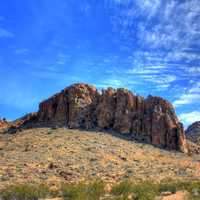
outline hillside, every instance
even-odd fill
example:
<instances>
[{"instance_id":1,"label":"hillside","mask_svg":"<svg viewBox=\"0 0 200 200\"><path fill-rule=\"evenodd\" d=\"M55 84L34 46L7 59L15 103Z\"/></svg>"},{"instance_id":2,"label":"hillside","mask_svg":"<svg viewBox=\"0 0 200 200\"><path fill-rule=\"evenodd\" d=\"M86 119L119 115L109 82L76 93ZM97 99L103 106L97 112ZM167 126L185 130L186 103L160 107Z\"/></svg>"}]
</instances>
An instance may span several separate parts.
<instances>
[{"instance_id":1,"label":"hillside","mask_svg":"<svg viewBox=\"0 0 200 200\"><path fill-rule=\"evenodd\" d=\"M151 179L157 181L168 179L195 179L200 177L200 170L199 156L189 156L185 154L171 151L171 152L160 149L147 144L138 143L126 137L116 133L94 132L73 130L62 128L55 129L51 128L35 128L24 130L15 135L8 134L0 134L0 188L9 184L26 182L46 183L51 186L57 186L61 182L78 182L84 180L88 181L99 178L107 182L113 182L126 179L143 180Z\"/></svg>"}]
</instances>

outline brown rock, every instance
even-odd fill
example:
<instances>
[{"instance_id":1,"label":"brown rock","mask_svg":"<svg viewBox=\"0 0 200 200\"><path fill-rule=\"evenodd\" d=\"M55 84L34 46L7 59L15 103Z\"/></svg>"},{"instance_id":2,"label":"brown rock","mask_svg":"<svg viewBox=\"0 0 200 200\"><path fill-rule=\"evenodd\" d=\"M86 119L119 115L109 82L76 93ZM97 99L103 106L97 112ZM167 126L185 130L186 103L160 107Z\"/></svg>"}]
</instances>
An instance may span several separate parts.
<instances>
[{"instance_id":1,"label":"brown rock","mask_svg":"<svg viewBox=\"0 0 200 200\"><path fill-rule=\"evenodd\" d=\"M0 119L0 129L3 128L5 128L8 124L9 123L5 120L7 119Z\"/></svg>"},{"instance_id":2,"label":"brown rock","mask_svg":"<svg viewBox=\"0 0 200 200\"><path fill-rule=\"evenodd\" d=\"M150 140L152 144L165 148L172 149L180 150L185 152L187 148L186 143L185 136L182 124L180 124L174 110L173 106L167 101L159 97L155 97L149 96L145 101L145 105L144 124L144 128L143 132L150 136L149 140Z\"/></svg>"},{"instance_id":3,"label":"brown rock","mask_svg":"<svg viewBox=\"0 0 200 200\"><path fill-rule=\"evenodd\" d=\"M94 122L93 118L95 105L97 104L98 96L99 95L96 89L92 86L85 84L74 84L61 92L55 95L49 99L43 102L39 105L39 109L38 116L40 122L43 123L45 122L62 126L64 125L70 128L84 128L84 127L88 129L94 127Z\"/></svg>"},{"instance_id":4,"label":"brown rock","mask_svg":"<svg viewBox=\"0 0 200 200\"><path fill-rule=\"evenodd\" d=\"M187 128L186 133L188 139L195 143L200 144L200 121L198 121L192 124Z\"/></svg>"},{"instance_id":5,"label":"brown rock","mask_svg":"<svg viewBox=\"0 0 200 200\"><path fill-rule=\"evenodd\" d=\"M101 128L107 129L112 128L114 124L116 104L116 90L112 88L108 88L107 90L103 90L102 93L102 95L100 96L96 111L97 121L97 126Z\"/></svg>"},{"instance_id":6,"label":"brown rock","mask_svg":"<svg viewBox=\"0 0 200 200\"><path fill-rule=\"evenodd\" d=\"M85 128L89 129L94 127L94 117L95 119L94 113L97 103L99 94L98 93L96 88L92 86L85 84L77 84L73 85L67 89L68 109L68 126L71 128Z\"/></svg>"},{"instance_id":7,"label":"brown rock","mask_svg":"<svg viewBox=\"0 0 200 200\"><path fill-rule=\"evenodd\" d=\"M11 134L14 134L18 132L19 131L21 131L21 129L26 128L31 128L36 125L36 124L38 121L37 113L32 113L28 114L23 117L18 119L13 122L10 122L7 128L7 131L5 131Z\"/></svg>"},{"instance_id":8,"label":"brown rock","mask_svg":"<svg viewBox=\"0 0 200 200\"><path fill-rule=\"evenodd\" d=\"M82 128L89 129L93 128L112 129L117 131L122 134L129 134L133 137L160 147L172 150L179 150L185 152L187 151L186 142L183 127L179 122L172 105L167 101L159 97L155 97L149 96L146 100L142 97L134 95L133 93L125 89L118 89L108 88L107 90L103 90L100 95L96 88L87 84L74 84L50 98L42 102L39 106L39 110L37 114L33 116L26 117L22 124L38 121L36 124L54 126L66 126L70 128Z\"/></svg>"},{"instance_id":9,"label":"brown rock","mask_svg":"<svg viewBox=\"0 0 200 200\"><path fill-rule=\"evenodd\" d=\"M189 126L186 131L186 136L188 140L188 144L189 152L193 154L193 153L198 154L200 154L200 121L198 121L194 123Z\"/></svg>"}]
</instances>

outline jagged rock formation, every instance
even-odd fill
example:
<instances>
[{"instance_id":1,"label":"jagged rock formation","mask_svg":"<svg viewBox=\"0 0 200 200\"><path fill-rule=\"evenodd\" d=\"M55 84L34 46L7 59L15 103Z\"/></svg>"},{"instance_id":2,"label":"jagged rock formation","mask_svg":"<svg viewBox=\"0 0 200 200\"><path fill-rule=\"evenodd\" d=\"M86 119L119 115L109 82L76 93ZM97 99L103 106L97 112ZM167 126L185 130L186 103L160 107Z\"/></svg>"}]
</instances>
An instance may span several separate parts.
<instances>
[{"instance_id":1,"label":"jagged rock formation","mask_svg":"<svg viewBox=\"0 0 200 200\"><path fill-rule=\"evenodd\" d=\"M90 129L94 128L107 129L112 129L117 131L122 134L130 134L135 138L163 148L174 150L179 150L185 152L187 151L186 142L183 127L181 123L180 124L172 106L169 102L159 97L154 97L150 96L146 99L140 96L137 96L125 89L117 89L109 88L100 94L95 87L85 84L74 84L57 94L41 103L40 104L38 114L38 120L41 124L61 126L66 126L70 128L79 128Z\"/></svg>"},{"instance_id":2,"label":"jagged rock formation","mask_svg":"<svg viewBox=\"0 0 200 200\"><path fill-rule=\"evenodd\" d=\"M194 123L187 128L186 133L187 139L193 142L198 145L200 145L200 121L198 121Z\"/></svg>"},{"instance_id":3,"label":"jagged rock formation","mask_svg":"<svg viewBox=\"0 0 200 200\"><path fill-rule=\"evenodd\" d=\"M14 129L27 126L31 127L35 125L42 126L65 126L71 128L95 129L114 130L122 134L130 134L132 137L141 141L149 143L162 148L173 150L179 150L183 152L187 152L186 142L183 127L176 116L173 106L167 101L159 97L154 97L150 96L146 99L140 96L137 96L128 90L122 88L118 89L109 88L101 93L93 86L86 84L75 84L68 87L59 93L40 103L38 113L27 115Z\"/></svg>"}]
</instances>

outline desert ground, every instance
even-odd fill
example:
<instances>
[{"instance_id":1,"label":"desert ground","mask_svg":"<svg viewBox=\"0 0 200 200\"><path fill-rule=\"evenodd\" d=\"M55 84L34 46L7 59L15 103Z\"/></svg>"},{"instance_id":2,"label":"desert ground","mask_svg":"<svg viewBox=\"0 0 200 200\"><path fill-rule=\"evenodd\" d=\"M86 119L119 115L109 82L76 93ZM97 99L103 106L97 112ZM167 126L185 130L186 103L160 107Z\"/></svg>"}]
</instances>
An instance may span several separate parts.
<instances>
[{"instance_id":1,"label":"desert ground","mask_svg":"<svg viewBox=\"0 0 200 200\"><path fill-rule=\"evenodd\" d=\"M46 183L51 186L57 186L62 182L76 182L100 179L106 182L115 182L126 179L141 180L151 180L158 181L175 179L176 180L191 180L200 178L200 156L196 155L191 156L183 153L169 151L153 147L152 145L140 143L130 139L128 136L124 136L113 133L74 130L62 128L55 129L49 128L36 128L22 131L16 134L0 134L0 188L12 183Z\"/></svg>"}]
</instances>

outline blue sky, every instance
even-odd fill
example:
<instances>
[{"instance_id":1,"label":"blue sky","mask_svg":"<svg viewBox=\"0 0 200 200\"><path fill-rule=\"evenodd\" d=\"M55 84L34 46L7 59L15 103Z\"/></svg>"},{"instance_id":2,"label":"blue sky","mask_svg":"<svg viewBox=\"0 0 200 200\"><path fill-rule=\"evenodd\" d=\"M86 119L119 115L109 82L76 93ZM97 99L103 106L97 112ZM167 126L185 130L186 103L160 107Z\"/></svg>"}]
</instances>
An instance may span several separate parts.
<instances>
[{"instance_id":1,"label":"blue sky","mask_svg":"<svg viewBox=\"0 0 200 200\"><path fill-rule=\"evenodd\" d=\"M54 1L44 0L7 0L0 3L0 83L1 87L0 98L0 116L9 119L14 119L32 111L37 111L39 102L75 82L84 82L96 85L99 89L109 87L125 87L137 94L146 96L149 94L163 97L172 102L180 119L186 126L196 120L200 120L200 0L194 0L75 0L58 0Z\"/></svg>"}]
</instances>

